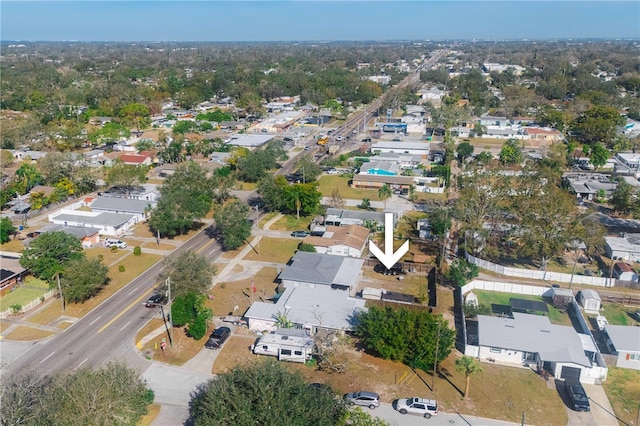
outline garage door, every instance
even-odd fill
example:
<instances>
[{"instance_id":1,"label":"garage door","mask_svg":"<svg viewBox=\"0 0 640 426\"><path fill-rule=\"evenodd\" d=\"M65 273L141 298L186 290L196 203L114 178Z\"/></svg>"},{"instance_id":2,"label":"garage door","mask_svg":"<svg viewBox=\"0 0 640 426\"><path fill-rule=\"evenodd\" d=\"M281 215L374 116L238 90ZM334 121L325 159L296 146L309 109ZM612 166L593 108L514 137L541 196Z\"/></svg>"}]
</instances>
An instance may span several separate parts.
<instances>
[{"instance_id":1,"label":"garage door","mask_svg":"<svg viewBox=\"0 0 640 426\"><path fill-rule=\"evenodd\" d=\"M561 372L561 378L563 378L568 381L573 381L578 382L580 377L581 369L579 368L570 367L566 366L563 366Z\"/></svg>"}]
</instances>

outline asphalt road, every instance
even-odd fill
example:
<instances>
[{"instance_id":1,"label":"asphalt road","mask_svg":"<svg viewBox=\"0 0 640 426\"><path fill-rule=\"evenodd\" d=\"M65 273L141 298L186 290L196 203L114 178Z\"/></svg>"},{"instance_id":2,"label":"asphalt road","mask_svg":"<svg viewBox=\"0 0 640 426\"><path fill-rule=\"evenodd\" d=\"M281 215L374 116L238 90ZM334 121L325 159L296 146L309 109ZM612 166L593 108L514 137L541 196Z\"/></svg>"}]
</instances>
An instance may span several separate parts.
<instances>
[{"instance_id":1,"label":"asphalt road","mask_svg":"<svg viewBox=\"0 0 640 426\"><path fill-rule=\"evenodd\" d=\"M6 367L13 371L18 371L26 367L49 372L68 369L75 369L82 366L99 366L113 359L124 360L133 367L145 368L149 365L131 349L134 344L132 340L136 332L158 313L157 309L144 308L144 303L153 290L157 278L166 265L160 261L113 295L90 313L83 317L63 332L34 345L22 355ZM221 251L216 241L212 239L204 232L199 232L174 252L170 258L188 250L198 251L208 259L212 260L218 257Z\"/></svg>"}]
</instances>

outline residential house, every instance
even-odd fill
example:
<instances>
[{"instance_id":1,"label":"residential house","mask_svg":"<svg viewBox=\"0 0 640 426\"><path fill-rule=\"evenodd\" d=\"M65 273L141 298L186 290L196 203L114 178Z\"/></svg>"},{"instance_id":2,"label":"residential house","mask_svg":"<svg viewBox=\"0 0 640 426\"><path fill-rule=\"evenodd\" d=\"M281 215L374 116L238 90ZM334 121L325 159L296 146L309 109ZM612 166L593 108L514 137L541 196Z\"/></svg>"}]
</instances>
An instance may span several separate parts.
<instances>
[{"instance_id":1,"label":"residential house","mask_svg":"<svg viewBox=\"0 0 640 426\"><path fill-rule=\"evenodd\" d=\"M499 126L490 126L486 126L486 131L482 134L481 138L507 139L523 139L524 137L521 128L508 126L507 127Z\"/></svg>"},{"instance_id":2,"label":"residential house","mask_svg":"<svg viewBox=\"0 0 640 426\"><path fill-rule=\"evenodd\" d=\"M633 269L628 263L622 262L616 262L613 267L613 273L614 277L620 280L627 281L631 281L638 282L638 276Z\"/></svg>"},{"instance_id":3,"label":"residential house","mask_svg":"<svg viewBox=\"0 0 640 426\"><path fill-rule=\"evenodd\" d=\"M489 127L489 126L502 128L511 127L511 121L507 117L501 116L493 116L485 115L480 117L479 117L477 121L480 125L484 126Z\"/></svg>"},{"instance_id":4,"label":"residential house","mask_svg":"<svg viewBox=\"0 0 640 426\"><path fill-rule=\"evenodd\" d=\"M563 176L565 184L579 199L592 201L598 198L602 195L604 199L608 199L611 197L618 185L617 182L611 182L608 177L600 174L572 173L568 173Z\"/></svg>"},{"instance_id":5,"label":"residential house","mask_svg":"<svg viewBox=\"0 0 640 426\"><path fill-rule=\"evenodd\" d=\"M106 212L132 215L136 223L146 221L148 218L150 210L154 207L156 203L144 200L114 197L98 197L93 200L89 206L93 212Z\"/></svg>"},{"instance_id":6,"label":"residential house","mask_svg":"<svg viewBox=\"0 0 640 426\"><path fill-rule=\"evenodd\" d=\"M28 274L28 270L21 266L19 260L21 255L17 253L6 253L4 252L0 254L0 262L1 266L0 271L0 296L3 296L14 289L18 285L22 284L24 277Z\"/></svg>"},{"instance_id":7,"label":"residential house","mask_svg":"<svg viewBox=\"0 0 640 426\"><path fill-rule=\"evenodd\" d=\"M367 79L376 83L383 85L387 85L391 82L391 77L387 75L377 75L375 76L368 76Z\"/></svg>"},{"instance_id":8,"label":"residential house","mask_svg":"<svg viewBox=\"0 0 640 426\"><path fill-rule=\"evenodd\" d=\"M418 219L417 222L417 228L419 236L419 238L424 239L431 239L435 238L431 231L431 226L428 219L424 218L426 219Z\"/></svg>"},{"instance_id":9,"label":"residential house","mask_svg":"<svg viewBox=\"0 0 640 426\"><path fill-rule=\"evenodd\" d=\"M400 164L391 161L370 161L363 163L360 167L359 174L375 175L394 176L401 174L401 169ZM372 157L373 160L376 157Z\"/></svg>"},{"instance_id":10,"label":"residential house","mask_svg":"<svg viewBox=\"0 0 640 426\"><path fill-rule=\"evenodd\" d=\"M630 262L636 262L640 261L640 234L634 233L624 233L622 237L615 237L605 236L605 250L607 255L612 259L614 258Z\"/></svg>"},{"instance_id":11,"label":"residential house","mask_svg":"<svg viewBox=\"0 0 640 426\"><path fill-rule=\"evenodd\" d=\"M248 148L253 148L258 147L263 145L275 137L271 135L259 134L238 134L240 135L235 135L224 142L234 146L240 146Z\"/></svg>"},{"instance_id":12,"label":"residential house","mask_svg":"<svg viewBox=\"0 0 640 426\"><path fill-rule=\"evenodd\" d=\"M39 233L62 231L79 239L83 248L86 249L99 245L100 241L100 236L98 230L94 228L86 227L66 226L58 224L49 224L40 229Z\"/></svg>"},{"instance_id":13,"label":"residential house","mask_svg":"<svg viewBox=\"0 0 640 426\"><path fill-rule=\"evenodd\" d=\"M384 228L385 220L385 214L378 212L362 210L349 210L334 208L327 208L324 223L325 226L341 226L358 225L362 226L368 224L375 224L376 229ZM393 223L397 222L396 217Z\"/></svg>"},{"instance_id":14,"label":"residential house","mask_svg":"<svg viewBox=\"0 0 640 426\"><path fill-rule=\"evenodd\" d=\"M151 166L153 163L153 154L148 152L137 154L123 154L118 157L120 161L121 161L125 164L129 165L142 166Z\"/></svg>"},{"instance_id":15,"label":"residential house","mask_svg":"<svg viewBox=\"0 0 640 426\"><path fill-rule=\"evenodd\" d=\"M634 177L639 178L640 176L640 153L621 152L615 155L615 159L617 162L615 169L616 172L621 173L628 173L633 174Z\"/></svg>"},{"instance_id":16,"label":"residential house","mask_svg":"<svg viewBox=\"0 0 640 426\"><path fill-rule=\"evenodd\" d=\"M599 295L596 291L589 289L584 289L579 291L576 298L578 302L583 308L586 313L598 314L601 308L601 299Z\"/></svg>"},{"instance_id":17,"label":"residential house","mask_svg":"<svg viewBox=\"0 0 640 426\"><path fill-rule=\"evenodd\" d=\"M558 379L579 380L586 383L593 383L606 377L607 368L596 361L599 353L591 335L577 333L573 327L552 324L547 316L513 312L511 317L499 317L478 315L478 347L475 355L485 361L489 360L506 364L535 366L536 371L546 370Z\"/></svg>"},{"instance_id":18,"label":"residential house","mask_svg":"<svg viewBox=\"0 0 640 426\"><path fill-rule=\"evenodd\" d=\"M393 192L403 194L408 194L409 190L414 183L413 177L409 176L398 176L374 174L357 174L352 178L351 188L379 189L386 184L391 188Z\"/></svg>"},{"instance_id":19,"label":"residential house","mask_svg":"<svg viewBox=\"0 0 640 426\"><path fill-rule=\"evenodd\" d=\"M417 168L421 164L427 163L426 162L421 155L408 154L391 152L387 152L383 153L382 152L374 156L368 158L369 161L385 161L395 163L399 165L401 169L413 169Z\"/></svg>"},{"instance_id":20,"label":"residential house","mask_svg":"<svg viewBox=\"0 0 640 426\"><path fill-rule=\"evenodd\" d=\"M106 212L90 212L74 210L62 209L49 215L49 221L59 225L94 228L97 229L100 235L113 236L122 236L137 222L135 216L130 214L122 214Z\"/></svg>"},{"instance_id":21,"label":"residential house","mask_svg":"<svg viewBox=\"0 0 640 426\"><path fill-rule=\"evenodd\" d=\"M605 325L604 330L606 337L606 344L610 352L617 356L616 367L640 370L640 327L634 326L610 325Z\"/></svg>"},{"instance_id":22,"label":"residential house","mask_svg":"<svg viewBox=\"0 0 640 426\"><path fill-rule=\"evenodd\" d=\"M422 142L413 142L391 141L381 141L372 145L369 152L376 153L401 153L415 155L419 155L426 159L430 152L430 143Z\"/></svg>"},{"instance_id":23,"label":"residential house","mask_svg":"<svg viewBox=\"0 0 640 426\"><path fill-rule=\"evenodd\" d=\"M564 137L561 132L555 129L548 128L532 127L523 127L522 131L526 138L532 141L553 142L562 141Z\"/></svg>"},{"instance_id":24,"label":"residential house","mask_svg":"<svg viewBox=\"0 0 640 426\"><path fill-rule=\"evenodd\" d=\"M327 226L325 231L322 236L311 235L304 238L303 242L314 246L317 253L360 258L366 246L368 239L369 229L358 225L349 225L345 226Z\"/></svg>"},{"instance_id":25,"label":"residential house","mask_svg":"<svg viewBox=\"0 0 640 426\"><path fill-rule=\"evenodd\" d=\"M279 324L278 318L283 316L292 323L293 328L306 330L311 336L320 330L332 331L341 330L352 330L355 324L355 319L358 313L365 309L365 299L350 297L348 292L336 290L326 285L318 285L314 287L296 286L287 287L278 296L276 303L254 302L243 316L247 321L249 329L254 332L275 331ZM357 260L328 255L320 255L332 258Z\"/></svg>"},{"instance_id":26,"label":"residential house","mask_svg":"<svg viewBox=\"0 0 640 426\"><path fill-rule=\"evenodd\" d=\"M437 88L438 87L433 87L428 89L422 89L418 90L417 94L422 101L427 101L437 106L441 103L442 98L445 96L446 92Z\"/></svg>"},{"instance_id":27,"label":"residential house","mask_svg":"<svg viewBox=\"0 0 640 426\"><path fill-rule=\"evenodd\" d=\"M44 158L48 153L45 151L37 151L25 149L21 149L17 150L7 150L13 154L14 159L24 161L30 160L32 162L36 162L42 158Z\"/></svg>"},{"instance_id":28,"label":"residential house","mask_svg":"<svg viewBox=\"0 0 640 426\"><path fill-rule=\"evenodd\" d=\"M278 276L282 286L286 288L291 287L302 287L315 288L321 286L326 286L334 289L350 291L356 288L364 261L356 258L298 251L294 255L283 271Z\"/></svg>"},{"instance_id":29,"label":"residential house","mask_svg":"<svg viewBox=\"0 0 640 426\"><path fill-rule=\"evenodd\" d=\"M103 127L108 123L112 121L112 117L91 117L89 120L89 124L97 126Z\"/></svg>"},{"instance_id":30,"label":"residential house","mask_svg":"<svg viewBox=\"0 0 640 426\"><path fill-rule=\"evenodd\" d=\"M456 135L461 138L469 138L473 129L469 127L461 126L455 126L450 129L452 135L456 136Z\"/></svg>"}]
</instances>

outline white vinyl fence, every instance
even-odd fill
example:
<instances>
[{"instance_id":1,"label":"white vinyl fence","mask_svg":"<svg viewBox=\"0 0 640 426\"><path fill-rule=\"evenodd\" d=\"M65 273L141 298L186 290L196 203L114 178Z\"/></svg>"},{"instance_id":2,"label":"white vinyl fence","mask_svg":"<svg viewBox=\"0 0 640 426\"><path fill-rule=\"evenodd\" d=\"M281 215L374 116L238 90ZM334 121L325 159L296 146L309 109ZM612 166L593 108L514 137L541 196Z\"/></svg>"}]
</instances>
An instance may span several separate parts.
<instances>
[{"instance_id":1,"label":"white vinyl fence","mask_svg":"<svg viewBox=\"0 0 640 426\"><path fill-rule=\"evenodd\" d=\"M611 287L615 285L615 280L601 277L595 277L546 271L524 269L508 267L500 265L478 258L466 253L465 256L468 261L476 265L480 268L488 270L501 275L522 278L550 281L590 285L605 287Z\"/></svg>"},{"instance_id":2,"label":"white vinyl fence","mask_svg":"<svg viewBox=\"0 0 640 426\"><path fill-rule=\"evenodd\" d=\"M52 289L47 292L42 296L22 306L20 310L14 312L13 308L6 309L5 311L0 312L0 318L6 318L13 314L24 313L28 311L34 307L42 303L54 295L59 291L56 289Z\"/></svg>"}]
</instances>

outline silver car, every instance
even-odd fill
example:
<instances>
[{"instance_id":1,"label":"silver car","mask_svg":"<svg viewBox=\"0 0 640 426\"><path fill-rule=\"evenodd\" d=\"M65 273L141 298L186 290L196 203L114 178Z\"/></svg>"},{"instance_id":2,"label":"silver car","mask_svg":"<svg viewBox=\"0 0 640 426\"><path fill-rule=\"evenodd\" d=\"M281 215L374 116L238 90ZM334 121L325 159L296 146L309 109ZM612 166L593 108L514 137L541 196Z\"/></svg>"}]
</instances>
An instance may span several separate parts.
<instances>
[{"instance_id":1,"label":"silver car","mask_svg":"<svg viewBox=\"0 0 640 426\"><path fill-rule=\"evenodd\" d=\"M380 405L380 400L379 395L373 392L363 391L356 392L348 393L344 396L346 403L352 406L356 405L369 407L372 410L376 408Z\"/></svg>"}]
</instances>

